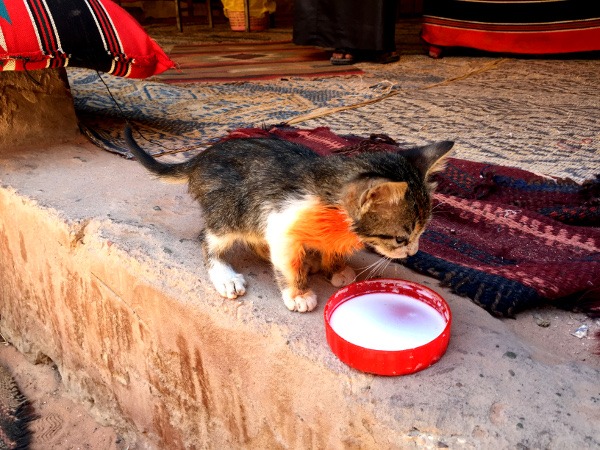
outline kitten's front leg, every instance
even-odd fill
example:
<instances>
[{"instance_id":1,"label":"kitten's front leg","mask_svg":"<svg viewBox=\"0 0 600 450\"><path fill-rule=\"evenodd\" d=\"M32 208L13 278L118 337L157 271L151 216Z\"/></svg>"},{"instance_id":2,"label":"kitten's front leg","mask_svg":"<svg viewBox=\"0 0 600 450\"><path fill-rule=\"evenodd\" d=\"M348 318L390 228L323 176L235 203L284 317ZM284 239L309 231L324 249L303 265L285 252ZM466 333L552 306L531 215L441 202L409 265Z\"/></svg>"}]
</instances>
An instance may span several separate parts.
<instances>
[{"instance_id":1,"label":"kitten's front leg","mask_svg":"<svg viewBox=\"0 0 600 450\"><path fill-rule=\"evenodd\" d=\"M291 311L306 312L314 310L318 304L316 295L311 289L301 290L291 287L289 287L282 290L282 294L285 306Z\"/></svg>"},{"instance_id":2,"label":"kitten's front leg","mask_svg":"<svg viewBox=\"0 0 600 450\"><path fill-rule=\"evenodd\" d=\"M230 265L223 261L218 259L214 259L208 263L209 269L209 276L215 288L221 296L231 299L234 299L245 294L246 288L246 282L242 274L236 273Z\"/></svg>"},{"instance_id":3,"label":"kitten's front leg","mask_svg":"<svg viewBox=\"0 0 600 450\"><path fill-rule=\"evenodd\" d=\"M287 245L283 246L271 247L272 251L271 258L279 287L280 287L285 306L292 311L305 312L311 311L315 309L317 305L317 297L315 293L308 288L307 275L307 268L304 263L304 250L301 245Z\"/></svg>"},{"instance_id":4,"label":"kitten's front leg","mask_svg":"<svg viewBox=\"0 0 600 450\"><path fill-rule=\"evenodd\" d=\"M356 280L356 275L355 271L351 268L346 265L340 272L334 273L330 280L331 284L335 287L339 287L340 288L348 285L352 283Z\"/></svg>"},{"instance_id":5,"label":"kitten's front leg","mask_svg":"<svg viewBox=\"0 0 600 450\"><path fill-rule=\"evenodd\" d=\"M355 281L356 277L355 271L351 268L345 265L344 257L328 255L323 255L322 269L327 280L329 280L334 287L343 287Z\"/></svg>"},{"instance_id":6,"label":"kitten's front leg","mask_svg":"<svg viewBox=\"0 0 600 450\"><path fill-rule=\"evenodd\" d=\"M245 294L246 288L246 282L242 274L236 273L230 265L223 259L223 255L233 242L229 239L225 238L220 238L210 232L206 232L201 235L201 240L205 261L211 281L221 296L232 299Z\"/></svg>"}]
</instances>

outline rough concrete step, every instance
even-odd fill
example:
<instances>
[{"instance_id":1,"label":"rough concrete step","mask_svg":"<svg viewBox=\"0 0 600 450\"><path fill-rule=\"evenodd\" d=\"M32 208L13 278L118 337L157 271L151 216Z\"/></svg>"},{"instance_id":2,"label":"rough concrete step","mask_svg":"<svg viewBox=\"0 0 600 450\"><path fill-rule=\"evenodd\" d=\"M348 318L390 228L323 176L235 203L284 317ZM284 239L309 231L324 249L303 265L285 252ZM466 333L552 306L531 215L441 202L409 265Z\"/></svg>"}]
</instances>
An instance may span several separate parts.
<instances>
[{"instance_id":1,"label":"rough concrete step","mask_svg":"<svg viewBox=\"0 0 600 450\"><path fill-rule=\"evenodd\" d=\"M32 359L46 356L56 364L67 389L101 422L116 427L135 448L233 448L359 449L414 448L592 448L600 445L599 362L591 354L593 341L569 337L568 314L552 310L553 326L543 330L527 314L515 321L496 319L468 300L452 295L435 281L392 264L383 275L412 280L430 286L446 298L453 312L452 336L446 356L429 369L404 377L379 377L355 371L339 361L326 346L322 307L335 289L317 275L310 280L321 301L316 311L307 314L291 313L283 305L269 267L241 249L232 254L233 265L246 276L251 286L242 300L223 300L209 284L195 237L202 224L201 213L182 187L162 184L150 178L139 165L79 142L34 150L11 149L0 152L0 328L9 341ZM367 266L376 257L362 252L351 261L355 268Z\"/></svg>"}]
</instances>

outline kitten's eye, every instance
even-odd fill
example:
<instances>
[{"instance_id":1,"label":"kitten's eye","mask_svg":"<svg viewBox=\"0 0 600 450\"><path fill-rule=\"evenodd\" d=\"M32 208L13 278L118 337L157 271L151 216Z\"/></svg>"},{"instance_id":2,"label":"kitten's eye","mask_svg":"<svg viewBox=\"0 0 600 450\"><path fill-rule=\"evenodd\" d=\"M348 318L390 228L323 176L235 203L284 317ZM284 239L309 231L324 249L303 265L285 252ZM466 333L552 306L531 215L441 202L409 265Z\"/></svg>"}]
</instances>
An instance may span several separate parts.
<instances>
[{"instance_id":1,"label":"kitten's eye","mask_svg":"<svg viewBox=\"0 0 600 450\"><path fill-rule=\"evenodd\" d=\"M405 238L399 237L395 237L395 239L396 243L400 246L404 246L408 244L408 240Z\"/></svg>"}]
</instances>

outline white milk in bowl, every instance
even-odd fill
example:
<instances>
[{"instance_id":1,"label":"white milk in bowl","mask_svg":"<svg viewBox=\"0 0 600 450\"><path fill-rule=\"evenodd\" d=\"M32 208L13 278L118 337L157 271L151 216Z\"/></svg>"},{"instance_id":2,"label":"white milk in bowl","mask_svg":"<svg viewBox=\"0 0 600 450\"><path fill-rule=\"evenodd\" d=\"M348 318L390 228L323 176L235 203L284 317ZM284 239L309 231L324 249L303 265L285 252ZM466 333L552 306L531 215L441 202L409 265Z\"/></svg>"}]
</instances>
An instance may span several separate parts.
<instances>
[{"instance_id":1,"label":"white milk in bowl","mask_svg":"<svg viewBox=\"0 0 600 450\"><path fill-rule=\"evenodd\" d=\"M375 350L396 351L415 348L427 344L439 336L446 327L447 322L440 312L427 304L405 295L389 293L372 293L355 297L342 303L335 309L330 318L330 326L338 335L347 341L358 346Z\"/></svg>"}]
</instances>

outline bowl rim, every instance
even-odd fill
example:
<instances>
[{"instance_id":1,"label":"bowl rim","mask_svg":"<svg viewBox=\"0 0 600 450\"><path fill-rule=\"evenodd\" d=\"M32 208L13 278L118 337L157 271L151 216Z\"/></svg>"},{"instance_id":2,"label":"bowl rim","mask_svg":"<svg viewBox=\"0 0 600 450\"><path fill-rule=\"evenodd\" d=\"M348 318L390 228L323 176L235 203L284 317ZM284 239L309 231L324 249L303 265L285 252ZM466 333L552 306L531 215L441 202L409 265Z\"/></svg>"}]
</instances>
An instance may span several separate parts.
<instances>
[{"instance_id":1,"label":"bowl rim","mask_svg":"<svg viewBox=\"0 0 600 450\"><path fill-rule=\"evenodd\" d=\"M379 278L355 282L336 291L329 299L324 310L324 315L327 341L334 354L343 362L360 371L382 375L403 375L413 373L428 368L442 357L446 351L450 336L452 317L450 307L443 297L428 287L408 280L387 278ZM371 293L394 293L408 296L431 306L441 314L446 321L446 326L439 335L427 343L410 349L396 350L380 350L365 348L347 341L336 333L331 326L330 321L332 315L340 305L354 298ZM396 292L389 289L392 285Z\"/></svg>"}]
</instances>

